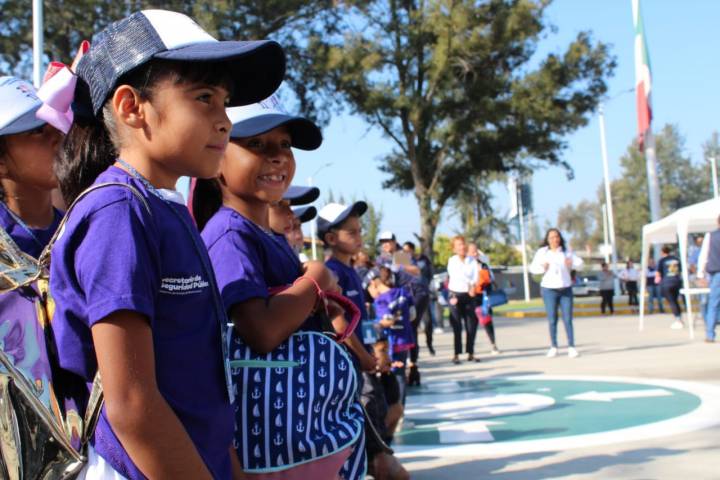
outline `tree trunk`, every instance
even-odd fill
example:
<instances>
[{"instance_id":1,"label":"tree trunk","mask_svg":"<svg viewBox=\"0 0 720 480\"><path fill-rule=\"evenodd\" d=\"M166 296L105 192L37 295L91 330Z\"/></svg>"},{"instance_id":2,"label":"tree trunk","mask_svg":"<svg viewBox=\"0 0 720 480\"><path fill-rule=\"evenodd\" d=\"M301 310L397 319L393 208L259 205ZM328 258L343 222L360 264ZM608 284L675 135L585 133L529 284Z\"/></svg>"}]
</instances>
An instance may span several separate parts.
<instances>
[{"instance_id":1,"label":"tree trunk","mask_svg":"<svg viewBox=\"0 0 720 480\"><path fill-rule=\"evenodd\" d=\"M431 198L428 192L424 192L420 194L416 194L420 213L421 231L421 236L420 241L422 253L426 254L432 262L434 258L433 244L434 246L434 236L436 232L439 216L436 212L433 212Z\"/></svg>"}]
</instances>

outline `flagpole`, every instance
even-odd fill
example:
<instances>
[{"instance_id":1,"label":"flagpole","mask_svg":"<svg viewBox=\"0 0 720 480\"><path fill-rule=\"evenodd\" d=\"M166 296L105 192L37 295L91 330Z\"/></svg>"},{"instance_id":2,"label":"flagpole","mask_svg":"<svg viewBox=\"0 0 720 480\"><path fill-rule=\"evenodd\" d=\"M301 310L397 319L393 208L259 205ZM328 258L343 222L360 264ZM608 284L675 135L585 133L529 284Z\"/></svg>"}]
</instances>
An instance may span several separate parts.
<instances>
[{"instance_id":1,"label":"flagpole","mask_svg":"<svg viewBox=\"0 0 720 480\"><path fill-rule=\"evenodd\" d=\"M43 51L44 43L43 20L43 0L33 0L32 6L33 16L33 81L36 88L40 87L42 82L43 66Z\"/></svg>"},{"instance_id":2,"label":"flagpole","mask_svg":"<svg viewBox=\"0 0 720 480\"><path fill-rule=\"evenodd\" d=\"M601 102L598 108L601 146L601 151L603 166L606 211L607 215L608 233L611 250L612 270L615 278L614 285L615 292L618 290L617 257L613 207L609 171L609 165L606 140L606 135L604 113L604 109Z\"/></svg>"}]
</instances>

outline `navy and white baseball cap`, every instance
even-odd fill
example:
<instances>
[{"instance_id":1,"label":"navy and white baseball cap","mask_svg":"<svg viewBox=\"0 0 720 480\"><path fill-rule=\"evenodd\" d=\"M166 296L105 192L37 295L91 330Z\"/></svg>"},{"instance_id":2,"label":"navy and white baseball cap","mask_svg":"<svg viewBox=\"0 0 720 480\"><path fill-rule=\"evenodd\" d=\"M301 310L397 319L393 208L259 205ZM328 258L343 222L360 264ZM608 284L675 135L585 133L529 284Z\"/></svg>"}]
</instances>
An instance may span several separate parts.
<instances>
[{"instance_id":1,"label":"navy and white baseball cap","mask_svg":"<svg viewBox=\"0 0 720 480\"><path fill-rule=\"evenodd\" d=\"M295 206L298 205L305 205L314 202L320 196L320 191L318 187L304 186L291 185L287 190L283 196L283 200L289 201L291 205Z\"/></svg>"},{"instance_id":2,"label":"navy and white baseball cap","mask_svg":"<svg viewBox=\"0 0 720 480\"><path fill-rule=\"evenodd\" d=\"M46 122L37 118L36 115L37 110L42 106L42 102L37 96L35 88L29 83L15 77L9 76L2 76L0 79L0 136L20 133L32 130L44 125Z\"/></svg>"},{"instance_id":3,"label":"navy and white baseball cap","mask_svg":"<svg viewBox=\"0 0 720 480\"><path fill-rule=\"evenodd\" d=\"M352 215L361 216L367 211L367 203L363 201L358 201L348 206L337 203L331 203L326 205L319 211L317 220L316 220L318 236L322 239L328 231L342 224L346 219Z\"/></svg>"},{"instance_id":4,"label":"navy and white baseball cap","mask_svg":"<svg viewBox=\"0 0 720 480\"><path fill-rule=\"evenodd\" d=\"M283 50L277 42L265 40L259 41L218 41L200 27L194 20L183 14L165 10L143 10L111 24L94 37L90 49L82 58L76 72L87 86L93 114L98 113L122 76L152 59L162 59L185 62L225 62L235 84L230 104L234 106L251 104L269 96L279 87L285 72L285 58Z\"/></svg>"},{"instance_id":5,"label":"navy and white baseball cap","mask_svg":"<svg viewBox=\"0 0 720 480\"><path fill-rule=\"evenodd\" d=\"M284 109L280 100L275 94L264 100L255 104L227 109L227 113L233 125L230 138L245 138L261 134L283 125L287 127L290 133L293 147L303 150L315 150L322 144L322 133L317 125L304 117L289 115Z\"/></svg>"},{"instance_id":6,"label":"navy and white baseball cap","mask_svg":"<svg viewBox=\"0 0 720 480\"><path fill-rule=\"evenodd\" d=\"M381 243L387 241L396 241L396 237L393 232L387 230L385 231L384 231L379 234L378 241Z\"/></svg>"},{"instance_id":7,"label":"navy and white baseball cap","mask_svg":"<svg viewBox=\"0 0 720 480\"><path fill-rule=\"evenodd\" d=\"M292 209L294 216L299 219L301 223L305 223L309 221L314 219L317 215L317 209L313 206L306 205L306 206L297 207Z\"/></svg>"}]
</instances>

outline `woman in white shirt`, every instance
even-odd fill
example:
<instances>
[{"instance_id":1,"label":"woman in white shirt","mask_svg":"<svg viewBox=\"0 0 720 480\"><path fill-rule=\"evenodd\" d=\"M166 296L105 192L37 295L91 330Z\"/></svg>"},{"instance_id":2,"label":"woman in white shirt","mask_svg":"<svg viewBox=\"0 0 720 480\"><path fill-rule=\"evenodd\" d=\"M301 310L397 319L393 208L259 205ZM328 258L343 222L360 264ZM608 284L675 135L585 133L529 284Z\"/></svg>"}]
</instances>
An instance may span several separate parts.
<instances>
[{"instance_id":1,"label":"woman in white shirt","mask_svg":"<svg viewBox=\"0 0 720 480\"><path fill-rule=\"evenodd\" d=\"M559 230L551 227L547 232L542 246L536 253L530 266L530 271L534 274L542 274L541 289L549 324L551 347L547 353L547 357L554 357L558 354L557 345L557 334L558 306L560 308L568 343L568 356L573 358L579 355L574 346L574 337L572 321L573 309L573 299L571 271L582 266L583 261L568 249Z\"/></svg>"},{"instance_id":2,"label":"woman in white shirt","mask_svg":"<svg viewBox=\"0 0 720 480\"><path fill-rule=\"evenodd\" d=\"M460 364L459 356L462 351L462 324L464 320L466 332L466 351L468 355L468 361L480 361L474 357L474 345L478 322L474 312L475 302L474 287L478 279L478 271L475 259L467 255L467 247L464 236L455 236L452 241L452 246L454 254L448 261L447 269L450 311L450 321L454 336L454 352L453 363Z\"/></svg>"}]
</instances>

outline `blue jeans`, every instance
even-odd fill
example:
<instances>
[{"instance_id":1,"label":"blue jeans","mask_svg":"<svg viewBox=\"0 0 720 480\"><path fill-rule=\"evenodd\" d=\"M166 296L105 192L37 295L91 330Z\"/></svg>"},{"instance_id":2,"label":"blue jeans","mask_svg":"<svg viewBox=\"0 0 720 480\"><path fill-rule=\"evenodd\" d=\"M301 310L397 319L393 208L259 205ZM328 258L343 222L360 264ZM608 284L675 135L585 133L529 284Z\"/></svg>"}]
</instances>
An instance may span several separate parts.
<instances>
[{"instance_id":1,"label":"blue jeans","mask_svg":"<svg viewBox=\"0 0 720 480\"><path fill-rule=\"evenodd\" d=\"M648 305L650 314L654 313L654 300L657 300L658 308L660 313L664 313L662 298L659 285L652 284L647 286L648 296Z\"/></svg>"},{"instance_id":2,"label":"blue jeans","mask_svg":"<svg viewBox=\"0 0 720 480\"><path fill-rule=\"evenodd\" d=\"M542 287L542 295L549 324L549 328L551 343L552 347L557 347L557 336L558 306L560 308L569 347L574 347L574 336L572 320L573 308L573 295L571 287L556 289Z\"/></svg>"},{"instance_id":3,"label":"blue jeans","mask_svg":"<svg viewBox=\"0 0 720 480\"><path fill-rule=\"evenodd\" d=\"M710 290L707 305L705 312L706 338L711 340L715 340L715 327L717 323L718 315L720 312L720 273L715 273L710 276L709 286Z\"/></svg>"}]
</instances>

